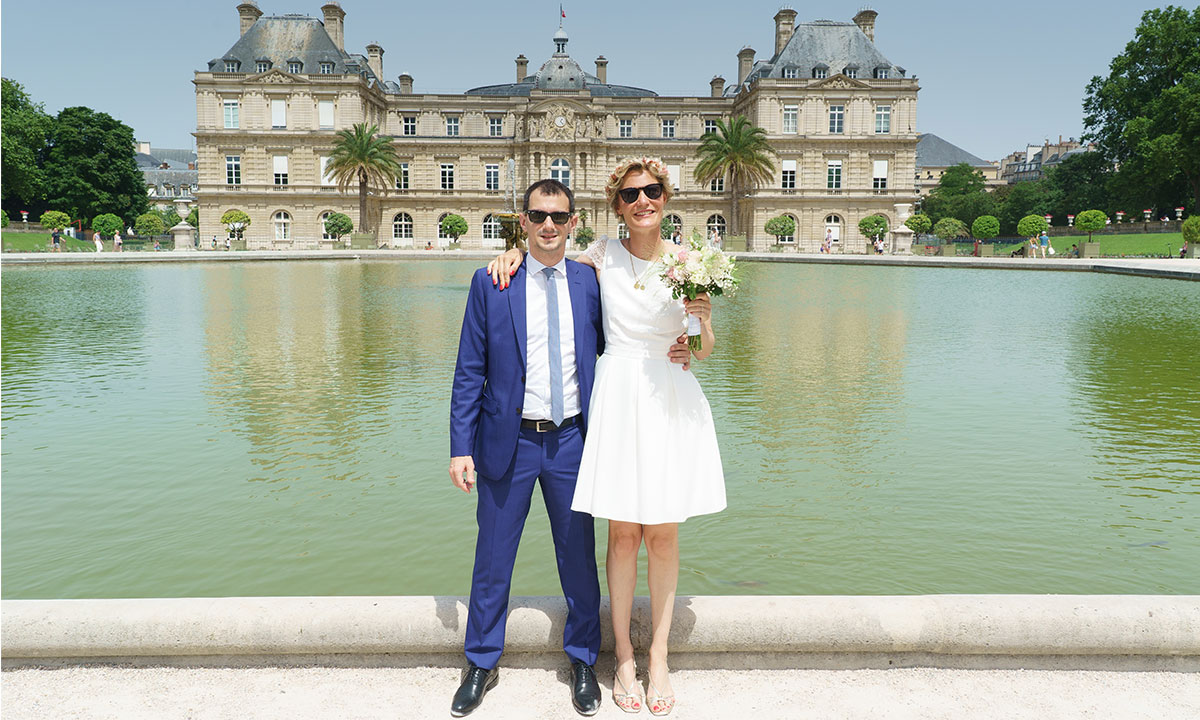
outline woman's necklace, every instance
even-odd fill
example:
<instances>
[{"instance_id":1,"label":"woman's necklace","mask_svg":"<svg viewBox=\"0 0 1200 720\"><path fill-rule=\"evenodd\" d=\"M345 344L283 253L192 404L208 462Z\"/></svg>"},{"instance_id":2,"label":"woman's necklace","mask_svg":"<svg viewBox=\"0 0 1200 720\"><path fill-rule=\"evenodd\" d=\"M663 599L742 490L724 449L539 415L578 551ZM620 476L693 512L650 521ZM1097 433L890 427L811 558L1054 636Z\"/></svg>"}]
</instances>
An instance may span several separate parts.
<instances>
[{"instance_id":1,"label":"woman's necklace","mask_svg":"<svg viewBox=\"0 0 1200 720\"><path fill-rule=\"evenodd\" d=\"M658 254L652 259L647 261L649 264L644 272L640 276L637 272L633 262L634 253L632 251L632 240L628 238L628 245L625 246L628 255L632 273L634 276L634 287L638 290L645 290L646 286L641 277L647 273L661 255L661 242L657 248Z\"/></svg>"}]
</instances>

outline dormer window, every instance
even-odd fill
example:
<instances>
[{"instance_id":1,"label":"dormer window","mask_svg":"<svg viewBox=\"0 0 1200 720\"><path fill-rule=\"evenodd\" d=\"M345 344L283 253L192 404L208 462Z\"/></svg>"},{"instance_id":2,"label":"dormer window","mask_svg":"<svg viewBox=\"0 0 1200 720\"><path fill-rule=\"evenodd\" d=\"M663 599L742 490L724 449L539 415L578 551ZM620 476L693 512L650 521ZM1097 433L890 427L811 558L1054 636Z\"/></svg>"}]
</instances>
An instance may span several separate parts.
<instances>
[{"instance_id":1,"label":"dormer window","mask_svg":"<svg viewBox=\"0 0 1200 720\"><path fill-rule=\"evenodd\" d=\"M889 79L890 70L887 66L880 66L875 69L874 77L877 79Z\"/></svg>"},{"instance_id":2,"label":"dormer window","mask_svg":"<svg viewBox=\"0 0 1200 720\"><path fill-rule=\"evenodd\" d=\"M824 65L819 65L814 67L812 71L812 77L815 79L823 79L828 77L828 67Z\"/></svg>"},{"instance_id":3,"label":"dormer window","mask_svg":"<svg viewBox=\"0 0 1200 720\"><path fill-rule=\"evenodd\" d=\"M334 70L334 63L330 62L321 62L319 66L321 74L333 74Z\"/></svg>"},{"instance_id":4,"label":"dormer window","mask_svg":"<svg viewBox=\"0 0 1200 720\"><path fill-rule=\"evenodd\" d=\"M294 61L288 63L288 72L294 74L300 74L302 71L303 63Z\"/></svg>"},{"instance_id":5,"label":"dormer window","mask_svg":"<svg viewBox=\"0 0 1200 720\"><path fill-rule=\"evenodd\" d=\"M235 60L226 60L224 62L225 72L229 73L233 73L238 72L239 62Z\"/></svg>"},{"instance_id":6,"label":"dormer window","mask_svg":"<svg viewBox=\"0 0 1200 720\"><path fill-rule=\"evenodd\" d=\"M785 79L795 79L799 77L798 68L794 67L784 67L782 71L782 77Z\"/></svg>"},{"instance_id":7,"label":"dormer window","mask_svg":"<svg viewBox=\"0 0 1200 720\"><path fill-rule=\"evenodd\" d=\"M265 73L270 69L271 65L270 61L256 61L256 73Z\"/></svg>"},{"instance_id":8,"label":"dormer window","mask_svg":"<svg viewBox=\"0 0 1200 720\"><path fill-rule=\"evenodd\" d=\"M854 79L858 77L858 66L854 65L846 66L843 72L844 76L848 78Z\"/></svg>"}]
</instances>

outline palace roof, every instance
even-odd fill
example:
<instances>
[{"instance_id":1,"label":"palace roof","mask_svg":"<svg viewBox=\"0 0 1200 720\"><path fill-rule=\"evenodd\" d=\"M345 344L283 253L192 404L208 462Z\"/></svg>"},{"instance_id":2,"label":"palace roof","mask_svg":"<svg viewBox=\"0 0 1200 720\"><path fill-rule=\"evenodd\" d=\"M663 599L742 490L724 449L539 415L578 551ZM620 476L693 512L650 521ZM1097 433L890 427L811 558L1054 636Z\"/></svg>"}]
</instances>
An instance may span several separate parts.
<instances>
[{"instance_id":1,"label":"palace roof","mask_svg":"<svg viewBox=\"0 0 1200 720\"><path fill-rule=\"evenodd\" d=\"M827 20L817 20L812 22L796 24L793 33L783 49L769 60L756 62L746 80L746 84L761 78L783 78L785 70L795 69L797 78L813 78L813 68L824 67L830 76L845 72L848 68L856 70L860 79L874 78L877 69L887 69L889 78L905 77L907 70L893 64L881 53L858 25L852 22L838 22ZM735 95L740 88L735 84L726 89L725 95Z\"/></svg>"}]
</instances>

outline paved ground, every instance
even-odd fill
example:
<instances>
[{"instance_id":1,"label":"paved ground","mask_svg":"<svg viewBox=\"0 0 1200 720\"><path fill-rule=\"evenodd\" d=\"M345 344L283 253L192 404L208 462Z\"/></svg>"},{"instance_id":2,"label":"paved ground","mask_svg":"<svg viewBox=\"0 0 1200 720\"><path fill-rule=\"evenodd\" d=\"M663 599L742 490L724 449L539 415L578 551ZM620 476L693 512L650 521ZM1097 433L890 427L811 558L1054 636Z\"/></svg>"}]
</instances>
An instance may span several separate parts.
<instances>
[{"instance_id":1,"label":"paved ground","mask_svg":"<svg viewBox=\"0 0 1200 720\"><path fill-rule=\"evenodd\" d=\"M955 670L919 668L878 670L675 670L673 680L679 699L673 717L684 719L853 718L989 720L1097 718L1114 719L1192 720L1200 716L1200 673L1015 670ZM138 719L270 719L449 718L449 702L458 682L458 668L447 665L435 667L165 668L79 667L7 670L2 675L2 712L5 720L89 718ZM499 683L472 717L481 720L578 717L571 708L566 669L502 668ZM627 718L611 701L611 668L603 669L604 704L597 718Z\"/></svg>"}]
</instances>

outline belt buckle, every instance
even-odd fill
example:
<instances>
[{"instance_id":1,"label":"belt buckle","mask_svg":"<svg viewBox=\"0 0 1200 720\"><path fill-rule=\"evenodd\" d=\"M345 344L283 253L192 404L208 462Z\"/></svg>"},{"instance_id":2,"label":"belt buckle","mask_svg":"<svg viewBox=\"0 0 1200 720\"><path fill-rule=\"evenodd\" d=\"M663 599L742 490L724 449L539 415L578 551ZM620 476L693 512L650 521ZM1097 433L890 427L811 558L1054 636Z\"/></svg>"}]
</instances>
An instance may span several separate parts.
<instances>
[{"instance_id":1,"label":"belt buckle","mask_svg":"<svg viewBox=\"0 0 1200 720\"><path fill-rule=\"evenodd\" d=\"M557 427L552 420L536 420L536 432L546 432L557 429ZM547 426L543 428L543 422Z\"/></svg>"}]
</instances>

